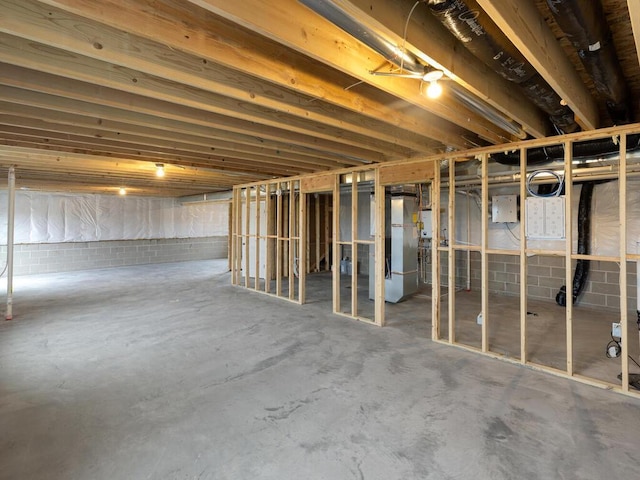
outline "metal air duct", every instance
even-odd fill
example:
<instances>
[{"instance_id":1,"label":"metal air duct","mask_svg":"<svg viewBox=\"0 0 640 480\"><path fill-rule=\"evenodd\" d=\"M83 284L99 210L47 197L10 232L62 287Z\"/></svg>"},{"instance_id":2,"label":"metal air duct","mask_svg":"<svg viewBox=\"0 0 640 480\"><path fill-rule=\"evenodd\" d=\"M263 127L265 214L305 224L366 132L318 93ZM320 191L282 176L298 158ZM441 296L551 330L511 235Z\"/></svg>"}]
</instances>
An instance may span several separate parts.
<instances>
[{"instance_id":1,"label":"metal air duct","mask_svg":"<svg viewBox=\"0 0 640 480\"><path fill-rule=\"evenodd\" d=\"M506 79L519 85L525 94L534 104L547 113L556 127L564 133L572 133L580 130L579 125L575 122L574 115L570 108L561 104L561 99L483 10L479 6L475 0L425 0L434 16L470 51L488 66Z\"/></svg>"},{"instance_id":2,"label":"metal air duct","mask_svg":"<svg viewBox=\"0 0 640 480\"><path fill-rule=\"evenodd\" d=\"M549 8L556 22L577 51L584 66L594 83L597 92L606 103L607 110L614 124L625 124L631 122L631 115L628 103L629 95L622 70L612 40L611 32L605 18L600 1L596 0L585 1L571 0L546 0Z\"/></svg>"},{"instance_id":3,"label":"metal air duct","mask_svg":"<svg viewBox=\"0 0 640 480\"><path fill-rule=\"evenodd\" d=\"M343 30L378 53L391 63L410 73L424 74L425 67L412 52L404 51L391 41L383 37L380 33L368 28L330 0L300 0L298 1ZM528 135L518 124L496 109L452 81L449 88L453 95L467 108L485 118L500 128L521 139L525 139Z\"/></svg>"}]
</instances>

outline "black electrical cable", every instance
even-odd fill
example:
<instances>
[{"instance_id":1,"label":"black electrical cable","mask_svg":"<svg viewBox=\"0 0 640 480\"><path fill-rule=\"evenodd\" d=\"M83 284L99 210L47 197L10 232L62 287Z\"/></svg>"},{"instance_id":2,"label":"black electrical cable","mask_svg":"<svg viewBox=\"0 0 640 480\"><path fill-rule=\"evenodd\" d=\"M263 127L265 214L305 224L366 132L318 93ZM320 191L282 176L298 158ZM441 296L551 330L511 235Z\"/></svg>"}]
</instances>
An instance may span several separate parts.
<instances>
[{"instance_id":1,"label":"black electrical cable","mask_svg":"<svg viewBox=\"0 0 640 480\"><path fill-rule=\"evenodd\" d=\"M617 346L619 352L621 352L622 348L619 341L617 341L611 334L611 342L610 340L606 347L605 354L607 358L617 358L617 356L611 356L609 353L609 348L614 345ZM628 354L628 358L640 368L640 364L634 360L632 356Z\"/></svg>"}]
</instances>

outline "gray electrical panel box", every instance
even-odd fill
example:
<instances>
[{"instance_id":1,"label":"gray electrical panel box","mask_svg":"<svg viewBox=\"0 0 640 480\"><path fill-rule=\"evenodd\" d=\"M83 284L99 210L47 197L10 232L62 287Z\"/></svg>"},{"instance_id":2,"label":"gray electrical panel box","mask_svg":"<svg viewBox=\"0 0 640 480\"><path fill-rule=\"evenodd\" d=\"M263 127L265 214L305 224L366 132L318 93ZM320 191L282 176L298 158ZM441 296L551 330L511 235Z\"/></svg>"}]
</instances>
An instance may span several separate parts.
<instances>
[{"instance_id":1,"label":"gray electrical panel box","mask_svg":"<svg viewBox=\"0 0 640 480\"><path fill-rule=\"evenodd\" d=\"M526 202L526 234L527 238L536 239L565 239L565 196L559 196L557 197L527 197Z\"/></svg>"},{"instance_id":2,"label":"gray electrical panel box","mask_svg":"<svg viewBox=\"0 0 640 480\"><path fill-rule=\"evenodd\" d=\"M518 199L517 195L500 195L492 197L492 223L507 223L518 222Z\"/></svg>"}]
</instances>

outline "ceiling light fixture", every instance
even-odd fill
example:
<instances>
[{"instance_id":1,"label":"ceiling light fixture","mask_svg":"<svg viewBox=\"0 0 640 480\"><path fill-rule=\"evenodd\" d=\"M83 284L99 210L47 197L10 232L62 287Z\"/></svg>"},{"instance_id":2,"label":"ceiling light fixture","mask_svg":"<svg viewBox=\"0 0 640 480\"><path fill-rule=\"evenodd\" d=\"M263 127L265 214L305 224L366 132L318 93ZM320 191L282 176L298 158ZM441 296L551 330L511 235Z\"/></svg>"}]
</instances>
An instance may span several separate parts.
<instances>
[{"instance_id":1,"label":"ceiling light fixture","mask_svg":"<svg viewBox=\"0 0 640 480\"><path fill-rule=\"evenodd\" d=\"M156 165L156 176L161 178L165 176L164 164L159 163L157 164Z\"/></svg>"},{"instance_id":2,"label":"ceiling light fixture","mask_svg":"<svg viewBox=\"0 0 640 480\"><path fill-rule=\"evenodd\" d=\"M127 193L125 188L124 187L120 187L119 191L119 195L123 195L122 196L126 195L126 193Z\"/></svg>"},{"instance_id":3,"label":"ceiling light fixture","mask_svg":"<svg viewBox=\"0 0 640 480\"><path fill-rule=\"evenodd\" d=\"M429 84L426 90L426 93L429 98L434 99L440 97L443 91L442 86L438 81L444 76L443 72L439 70L433 70L424 75L423 80L430 83Z\"/></svg>"},{"instance_id":4,"label":"ceiling light fixture","mask_svg":"<svg viewBox=\"0 0 640 480\"><path fill-rule=\"evenodd\" d=\"M442 86L436 81L432 81L429 85L426 90L427 96L432 99L435 99L439 97L442 93Z\"/></svg>"},{"instance_id":5,"label":"ceiling light fixture","mask_svg":"<svg viewBox=\"0 0 640 480\"><path fill-rule=\"evenodd\" d=\"M383 56L387 61L400 68L399 72L393 73L371 72L372 74L423 79L425 65L421 63L417 56L404 48L407 35L407 29L411 15L420 2L424 4L424 0L418 0L407 17L402 38L402 48L370 25L364 23L350 11L330 0L297 0L324 18L340 28ZM456 81L448 82L447 89L455 99L471 110L486 118L499 127L521 139L527 138L527 134L522 127L500 111L460 85Z\"/></svg>"}]
</instances>

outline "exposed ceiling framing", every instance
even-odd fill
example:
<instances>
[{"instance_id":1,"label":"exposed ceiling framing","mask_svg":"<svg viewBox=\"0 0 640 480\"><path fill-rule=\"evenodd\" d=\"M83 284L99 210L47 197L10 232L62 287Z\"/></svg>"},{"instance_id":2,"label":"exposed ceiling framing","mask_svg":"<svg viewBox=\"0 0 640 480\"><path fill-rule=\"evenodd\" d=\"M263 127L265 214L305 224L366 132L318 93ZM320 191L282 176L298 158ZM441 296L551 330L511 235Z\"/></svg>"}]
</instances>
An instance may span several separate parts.
<instances>
[{"instance_id":1,"label":"exposed ceiling framing","mask_svg":"<svg viewBox=\"0 0 640 480\"><path fill-rule=\"evenodd\" d=\"M446 93L436 101L421 95L419 80L371 75L374 70L391 71L390 62L361 42L296 0L100 0L0 0L0 173L5 179L8 166L15 165L19 188L115 194L122 185L132 194L178 196L227 190L235 184L393 160L418 158L441 152L513 141L516 137ZM414 0L333 0L335 4L355 17L363 26L404 47L424 63L440 69L472 95L517 123L532 138L553 134L546 114L467 50L431 14L425 5L418 5L403 32ZM583 130L612 124L581 64L546 9L545 0L476 0L484 10L573 111ZM634 122L640 118L637 100L640 96L640 5L634 0L602 0L631 97ZM153 176L157 162L167 166L163 180Z\"/></svg>"}]
</instances>

